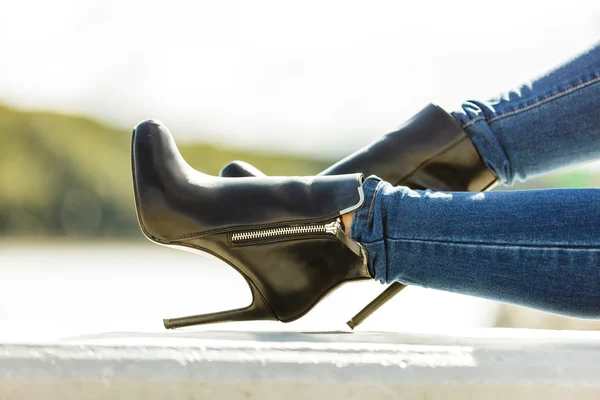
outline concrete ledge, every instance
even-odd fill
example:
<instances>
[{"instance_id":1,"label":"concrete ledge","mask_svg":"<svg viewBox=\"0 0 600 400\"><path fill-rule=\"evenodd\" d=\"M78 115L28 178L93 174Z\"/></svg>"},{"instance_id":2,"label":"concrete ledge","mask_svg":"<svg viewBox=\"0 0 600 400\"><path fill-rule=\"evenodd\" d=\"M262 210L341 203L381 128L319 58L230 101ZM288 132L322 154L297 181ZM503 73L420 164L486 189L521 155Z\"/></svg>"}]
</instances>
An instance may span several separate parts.
<instances>
[{"instance_id":1,"label":"concrete ledge","mask_svg":"<svg viewBox=\"0 0 600 400\"><path fill-rule=\"evenodd\" d=\"M381 399L412 398L445 399L471 397L496 399L533 398L555 399L560 398L597 399L600 395L600 332L541 331L489 329L444 335L407 333L349 333L343 332L315 333L200 331L102 333L23 341L5 336L0 346L0 399L102 399L227 398L295 399L307 397L336 399L373 398Z\"/></svg>"}]
</instances>

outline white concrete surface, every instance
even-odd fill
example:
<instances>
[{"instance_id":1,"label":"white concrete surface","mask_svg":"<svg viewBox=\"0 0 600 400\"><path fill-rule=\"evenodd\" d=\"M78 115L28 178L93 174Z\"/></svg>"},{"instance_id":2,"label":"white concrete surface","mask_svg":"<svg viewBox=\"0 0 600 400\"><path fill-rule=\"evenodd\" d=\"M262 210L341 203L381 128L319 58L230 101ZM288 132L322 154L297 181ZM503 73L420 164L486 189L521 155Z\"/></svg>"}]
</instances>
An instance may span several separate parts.
<instances>
[{"instance_id":1,"label":"white concrete surface","mask_svg":"<svg viewBox=\"0 0 600 400\"><path fill-rule=\"evenodd\" d=\"M240 332L219 330L220 326L176 331L102 331L95 328L77 329L68 325L30 330L34 322L23 325L5 322L0 324L0 399L166 399L170 398L277 399L323 398L334 399L423 399L483 398L490 399L595 399L600 398L600 333L590 332L484 329L442 334L408 333L330 332L299 333L287 332Z\"/></svg>"}]
</instances>

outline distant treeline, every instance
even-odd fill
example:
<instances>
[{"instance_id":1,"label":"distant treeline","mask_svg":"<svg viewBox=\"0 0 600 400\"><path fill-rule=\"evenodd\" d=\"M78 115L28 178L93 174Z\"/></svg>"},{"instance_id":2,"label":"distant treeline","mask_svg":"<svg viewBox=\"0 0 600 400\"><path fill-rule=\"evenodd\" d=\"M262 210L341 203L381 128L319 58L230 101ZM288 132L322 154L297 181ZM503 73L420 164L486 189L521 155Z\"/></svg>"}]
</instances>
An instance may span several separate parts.
<instances>
[{"instance_id":1,"label":"distant treeline","mask_svg":"<svg viewBox=\"0 0 600 400\"><path fill-rule=\"evenodd\" d=\"M130 147L131 131L107 126L92 119L45 112L34 112L22 111L0 106L0 235L39 236L51 236L56 235L78 237L103 236L128 236L139 235L133 200L130 166ZM203 143L180 145L183 155L192 166L206 173L217 174L223 165L231 160L240 159L250 162L268 174L285 175L310 175L324 169L330 162L293 156L277 155L232 149Z\"/></svg>"}]
</instances>

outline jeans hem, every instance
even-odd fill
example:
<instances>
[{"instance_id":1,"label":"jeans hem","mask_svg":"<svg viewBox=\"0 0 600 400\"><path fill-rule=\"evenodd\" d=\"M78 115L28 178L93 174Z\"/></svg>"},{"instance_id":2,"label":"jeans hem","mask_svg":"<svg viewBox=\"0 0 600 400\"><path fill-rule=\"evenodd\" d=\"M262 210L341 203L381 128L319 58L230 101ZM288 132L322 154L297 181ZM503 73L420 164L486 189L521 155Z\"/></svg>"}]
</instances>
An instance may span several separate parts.
<instances>
[{"instance_id":1,"label":"jeans hem","mask_svg":"<svg viewBox=\"0 0 600 400\"><path fill-rule=\"evenodd\" d=\"M359 243L375 241L373 229L373 214L374 206L377 194L384 181L374 175L367 177L363 184L363 190L365 197L365 201L362 207L355 212L353 218L350 231L351 238ZM387 270L385 262L376 263L374 255L378 252L373 251L369 251L369 245L364 245L367 252L368 264L368 268L370 273L375 279L387 281Z\"/></svg>"}]
</instances>

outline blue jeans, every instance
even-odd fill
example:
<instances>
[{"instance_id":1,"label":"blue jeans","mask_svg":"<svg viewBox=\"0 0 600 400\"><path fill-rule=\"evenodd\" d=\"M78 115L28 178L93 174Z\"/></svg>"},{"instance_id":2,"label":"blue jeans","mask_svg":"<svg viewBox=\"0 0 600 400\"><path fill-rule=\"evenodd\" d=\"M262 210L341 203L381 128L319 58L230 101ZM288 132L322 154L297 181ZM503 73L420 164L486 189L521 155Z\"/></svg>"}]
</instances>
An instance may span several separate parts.
<instances>
[{"instance_id":1,"label":"blue jeans","mask_svg":"<svg viewBox=\"0 0 600 400\"><path fill-rule=\"evenodd\" d=\"M600 318L600 189L573 189L510 191L478 193L421 191L392 186L376 177L369 177L364 184L366 204L355 214L351 229L352 238L364 244L369 255L369 265L376 279L389 284L393 281L487 298L577 317ZM506 184L575 164L600 158L600 44L546 75L503 96L486 102L466 101L461 110L452 114L470 135L486 165Z\"/></svg>"}]
</instances>

